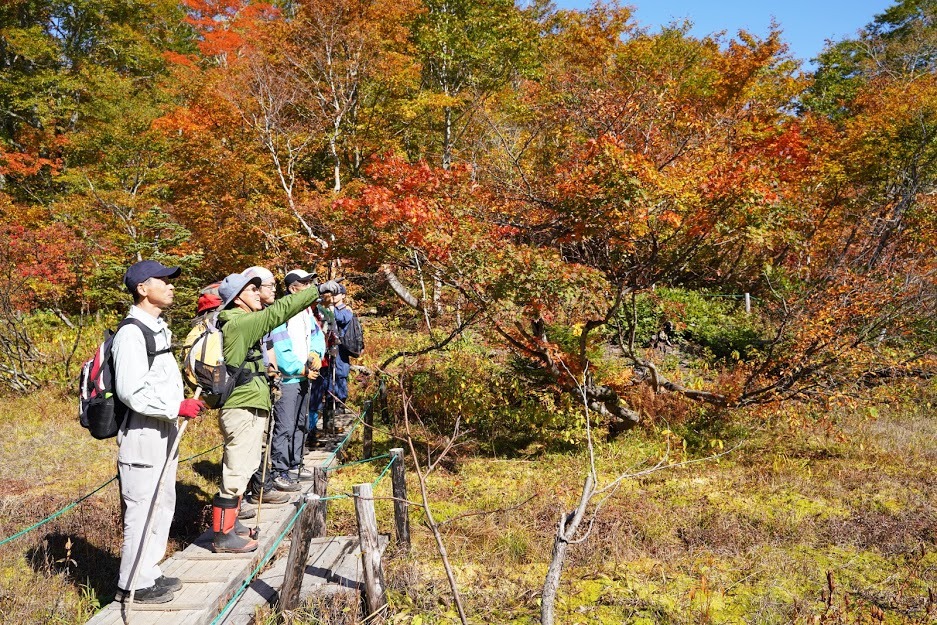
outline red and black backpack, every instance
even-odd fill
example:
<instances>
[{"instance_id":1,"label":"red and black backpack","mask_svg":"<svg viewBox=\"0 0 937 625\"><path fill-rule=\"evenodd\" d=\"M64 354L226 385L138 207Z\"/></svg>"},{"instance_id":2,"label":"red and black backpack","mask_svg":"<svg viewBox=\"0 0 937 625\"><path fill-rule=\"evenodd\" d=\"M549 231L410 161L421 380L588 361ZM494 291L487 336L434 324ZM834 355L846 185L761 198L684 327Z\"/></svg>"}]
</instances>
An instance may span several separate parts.
<instances>
[{"instance_id":1,"label":"red and black backpack","mask_svg":"<svg viewBox=\"0 0 937 625\"><path fill-rule=\"evenodd\" d=\"M128 325L134 325L140 329L145 340L149 368L158 354L170 352L170 348L157 351L155 347L155 333L139 320L128 317L119 323L115 331L105 330L104 339L92 358L85 362L81 369L79 383L80 395L79 416L81 425L90 431L91 435L97 439L104 439L116 436L121 424L130 410L115 394L115 374L113 358L111 351L113 340L119 330Z\"/></svg>"}]
</instances>

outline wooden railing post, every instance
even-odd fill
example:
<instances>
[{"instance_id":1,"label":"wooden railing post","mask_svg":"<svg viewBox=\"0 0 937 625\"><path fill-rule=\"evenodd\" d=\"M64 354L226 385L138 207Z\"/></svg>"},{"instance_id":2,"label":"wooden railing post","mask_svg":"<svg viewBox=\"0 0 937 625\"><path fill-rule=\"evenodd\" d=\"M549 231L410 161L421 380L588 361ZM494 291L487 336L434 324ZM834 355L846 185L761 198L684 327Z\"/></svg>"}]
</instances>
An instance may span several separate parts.
<instances>
[{"instance_id":1,"label":"wooden railing post","mask_svg":"<svg viewBox=\"0 0 937 625\"><path fill-rule=\"evenodd\" d=\"M313 538L320 538L326 536L326 524L327 502L325 499L327 490L328 475L322 467L313 467L313 482L312 491L317 497L316 505L314 507L314 518L311 536Z\"/></svg>"},{"instance_id":2,"label":"wooden railing post","mask_svg":"<svg viewBox=\"0 0 937 625\"><path fill-rule=\"evenodd\" d=\"M319 495L308 493L304 497L305 507L293 527L291 534L291 542L284 580L279 596L279 611L293 610L299 603L301 586L309 553L310 541L313 536L313 526L315 521L316 509L319 503Z\"/></svg>"},{"instance_id":3,"label":"wooden railing post","mask_svg":"<svg viewBox=\"0 0 937 625\"><path fill-rule=\"evenodd\" d=\"M404 453L402 448L392 448L390 453L394 461L391 469L392 489L394 500L394 513L397 543L405 552L409 551L411 546L405 473Z\"/></svg>"},{"instance_id":4,"label":"wooden railing post","mask_svg":"<svg viewBox=\"0 0 937 625\"><path fill-rule=\"evenodd\" d=\"M390 425L390 419L387 398L387 388L385 380L382 375L380 382L379 391L379 401L381 416L381 422L385 425Z\"/></svg>"},{"instance_id":5,"label":"wooden railing post","mask_svg":"<svg viewBox=\"0 0 937 625\"><path fill-rule=\"evenodd\" d=\"M368 615L378 615L382 617L386 615L387 603L381 559L381 554L375 513L372 486L369 482L353 486L356 516L357 520L365 588L365 596Z\"/></svg>"},{"instance_id":6,"label":"wooden railing post","mask_svg":"<svg viewBox=\"0 0 937 625\"><path fill-rule=\"evenodd\" d=\"M372 400L367 400L363 402L362 416L364 421L363 444L363 460L371 459L373 452L373 423L374 421Z\"/></svg>"}]
</instances>

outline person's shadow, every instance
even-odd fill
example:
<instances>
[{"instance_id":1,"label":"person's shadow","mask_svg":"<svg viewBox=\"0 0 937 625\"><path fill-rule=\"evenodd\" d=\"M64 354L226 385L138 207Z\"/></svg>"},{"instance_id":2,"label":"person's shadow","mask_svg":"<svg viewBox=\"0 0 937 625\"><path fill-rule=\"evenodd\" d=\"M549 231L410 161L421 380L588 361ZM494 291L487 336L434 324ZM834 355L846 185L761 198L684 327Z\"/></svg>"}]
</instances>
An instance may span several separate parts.
<instances>
[{"instance_id":1,"label":"person's shadow","mask_svg":"<svg viewBox=\"0 0 937 625\"><path fill-rule=\"evenodd\" d=\"M192 463L191 466L192 470L201 477L208 481L217 482L221 476L221 467L219 461L199 460Z\"/></svg>"},{"instance_id":2,"label":"person's shadow","mask_svg":"<svg viewBox=\"0 0 937 625\"><path fill-rule=\"evenodd\" d=\"M26 551L27 560L32 568L39 573L65 573L67 577L76 587L85 586L89 589L102 605L113 600L116 590L120 559L112 550L90 542L83 537L56 532L47 535L42 543Z\"/></svg>"},{"instance_id":3,"label":"person's shadow","mask_svg":"<svg viewBox=\"0 0 937 625\"><path fill-rule=\"evenodd\" d=\"M86 535L79 535L57 531L46 535L43 541L26 552L26 558L32 569L41 574L63 574L77 588L86 587L102 606L112 601L116 592L119 572L122 532L120 514L110 515L96 515ZM211 514L211 494L192 484L176 483L176 505L167 548L167 554L183 549L197 539L209 526Z\"/></svg>"}]
</instances>

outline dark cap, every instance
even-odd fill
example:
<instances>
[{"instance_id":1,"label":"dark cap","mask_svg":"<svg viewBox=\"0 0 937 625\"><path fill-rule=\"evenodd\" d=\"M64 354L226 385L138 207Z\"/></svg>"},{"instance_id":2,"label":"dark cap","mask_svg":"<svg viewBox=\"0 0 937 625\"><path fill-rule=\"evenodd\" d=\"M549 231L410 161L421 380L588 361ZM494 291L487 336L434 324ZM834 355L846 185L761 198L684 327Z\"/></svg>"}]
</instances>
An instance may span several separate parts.
<instances>
[{"instance_id":1,"label":"dark cap","mask_svg":"<svg viewBox=\"0 0 937 625\"><path fill-rule=\"evenodd\" d=\"M284 281L285 288L287 288L294 283L298 282L305 283L310 283L314 281L316 277L316 274L307 272L301 269L294 269L286 274Z\"/></svg>"},{"instance_id":2,"label":"dark cap","mask_svg":"<svg viewBox=\"0 0 937 625\"><path fill-rule=\"evenodd\" d=\"M136 289L138 285L151 278L175 278L179 276L181 272L180 267L167 267L154 260L144 260L131 265L127 270L124 276L123 281L125 286L132 295L136 296Z\"/></svg>"}]
</instances>

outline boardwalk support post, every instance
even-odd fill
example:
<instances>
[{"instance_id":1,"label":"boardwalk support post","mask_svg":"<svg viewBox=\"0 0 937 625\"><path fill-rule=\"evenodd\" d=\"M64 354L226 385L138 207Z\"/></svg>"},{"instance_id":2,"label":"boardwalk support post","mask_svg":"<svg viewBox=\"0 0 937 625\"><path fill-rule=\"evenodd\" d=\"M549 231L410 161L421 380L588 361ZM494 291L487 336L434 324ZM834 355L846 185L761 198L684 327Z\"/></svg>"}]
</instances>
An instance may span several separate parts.
<instances>
[{"instance_id":1,"label":"boardwalk support post","mask_svg":"<svg viewBox=\"0 0 937 625\"><path fill-rule=\"evenodd\" d=\"M325 500L327 489L328 475L320 466L313 468L313 482L312 493L317 495L316 505L314 507L314 521L312 527L311 538L321 538L326 536L326 523L327 501Z\"/></svg>"},{"instance_id":2,"label":"boardwalk support post","mask_svg":"<svg viewBox=\"0 0 937 625\"><path fill-rule=\"evenodd\" d=\"M369 482L353 486L356 517L357 521L364 578L367 614L382 617L386 615L387 601L381 559L381 554L374 505L372 486Z\"/></svg>"},{"instance_id":3,"label":"boardwalk support post","mask_svg":"<svg viewBox=\"0 0 937 625\"><path fill-rule=\"evenodd\" d=\"M391 471L392 485L394 501L394 514L397 542L404 552L409 552L411 546L405 473L404 453L402 448L392 448L390 453L394 460Z\"/></svg>"},{"instance_id":4,"label":"boardwalk support post","mask_svg":"<svg viewBox=\"0 0 937 625\"><path fill-rule=\"evenodd\" d=\"M279 608L281 612L295 609L299 604L301 588L309 553L310 543L316 518L316 510L321 499L318 494L308 493L305 497L305 506L291 533L291 542L283 585L279 594Z\"/></svg>"},{"instance_id":5,"label":"boardwalk support post","mask_svg":"<svg viewBox=\"0 0 937 625\"><path fill-rule=\"evenodd\" d=\"M379 401L381 417L381 422L385 425L390 425L390 417L387 396L387 392L386 381L382 375L380 382L379 391Z\"/></svg>"},{"instance_id":6,"label":"boardwalk support post","mask_svg":"<svg viewBox=\"0 0 937 625\"><path fill-rule=\"evenodd\" d=\"M364 422L363 441L363 460L371 459L373 453L373 425L374 421L373 410L373 404L372 400L365 400L363 404L362 414Z\"/></svg>"}]
</instances>

